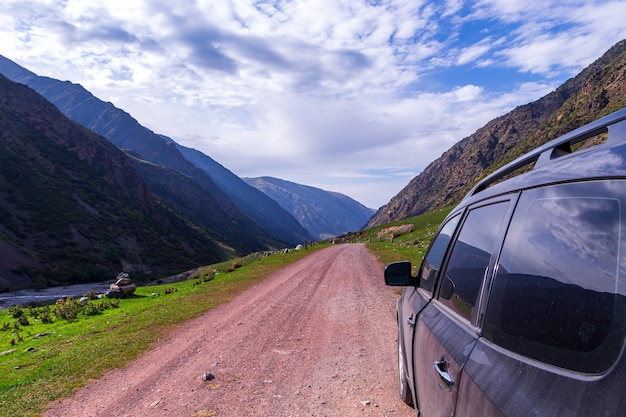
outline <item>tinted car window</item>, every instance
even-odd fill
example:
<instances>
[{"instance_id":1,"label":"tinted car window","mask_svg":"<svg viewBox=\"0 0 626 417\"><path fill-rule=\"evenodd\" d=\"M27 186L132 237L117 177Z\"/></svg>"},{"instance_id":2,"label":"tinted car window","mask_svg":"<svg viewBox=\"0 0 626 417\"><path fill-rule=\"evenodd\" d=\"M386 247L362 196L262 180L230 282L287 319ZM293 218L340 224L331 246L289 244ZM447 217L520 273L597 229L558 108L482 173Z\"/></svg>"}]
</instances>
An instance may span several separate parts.
<instances>
[{"instance_id":1,"label":"tinted car window","mask_svg":"<svg viewBox=\"0 0 626 417\"><path fill-rule=\"evenodd\" d=\"M595 373L608 369L620 354L624 337L623 261L620 257L620 246L623 240L623 199L626 194L626 182L610 182L562 185L526 191L521 196L505 240L489 302L485 326L485 336L499 345L526 356L554 365L582 372Z\"/></svg>"},{"instance_id":2,"label":"tinted car window","mask_svg":"<svg viewBox=\"0 0 626 417\"><path fill-rule=\"evenodd\" d=\"M508 205L506 201L477 208L470 211L462 227L450 257L446 270L439 295L439 299L450 308L469 320L474 321L475 317L478 295L490 262L491 257Z\"/></svg>"},{"instance_id":3,"label":"tinted car window","mask_svg":"<svg viewBox=\"0 0 626 417\"><path fill-rule=\"evenodd\" d=\"M420 287L432 293L436 279L437 274L440 269L445 253L455 229L459 221L460 215L457 215L449 220L440 230L440 232L434 240L423 262L420 274Z\"/></svg>"}]
</instances>

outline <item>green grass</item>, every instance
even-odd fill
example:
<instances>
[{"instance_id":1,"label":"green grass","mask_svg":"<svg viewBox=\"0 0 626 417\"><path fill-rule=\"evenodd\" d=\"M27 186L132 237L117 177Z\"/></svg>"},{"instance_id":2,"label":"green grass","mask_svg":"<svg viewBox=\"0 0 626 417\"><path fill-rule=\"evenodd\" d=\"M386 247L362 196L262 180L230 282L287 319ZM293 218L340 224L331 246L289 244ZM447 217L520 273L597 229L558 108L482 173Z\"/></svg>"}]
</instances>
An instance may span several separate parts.
<instances>
[{"instance_id":1,"label":"green grass","mask_svg":"<svg viewBox=\"0 0 626 417\"><path fill-rule=\"evenodd\" d=\"M106 299L89 301L92 306L108 303L107 308L98 313L91 309L92 315L79 314L75 320L69 321L51 314L52 323L44 324L42 317L43 308L38 308L37 319L32 315L35 310L21 309L29 324L16 326L16 309L0 311L0 412L0 416L39 416L49 402L67 396L91 379L100 377L106 370L121 367L150 348L177 325L231 299L236 295L278 270L325 246L318 245L308 249L286 254L278 254L259 259L252 256L202 268L189 280L179 283L137 288L134 297L119 300L117 307Z\"/></svg>"},{"instance_id":2,"label":"green grass","mask_svg":"<svg viewBox=\"0 0 626 417\"><path fill-rule=\"evenodd\" d=\"M412 262L414 275L420 265L424 255L441 222L452 208L448 208L432 212L415 217L354 233L349 234L342 237L342 242L364 242L370 251L376 255L383 264L403 260L408 260ZM386 231L393 227L403 225L412 225L411 231L400 234L396 233L392 238L392 234Z\"/></svg>"}]
</instances>

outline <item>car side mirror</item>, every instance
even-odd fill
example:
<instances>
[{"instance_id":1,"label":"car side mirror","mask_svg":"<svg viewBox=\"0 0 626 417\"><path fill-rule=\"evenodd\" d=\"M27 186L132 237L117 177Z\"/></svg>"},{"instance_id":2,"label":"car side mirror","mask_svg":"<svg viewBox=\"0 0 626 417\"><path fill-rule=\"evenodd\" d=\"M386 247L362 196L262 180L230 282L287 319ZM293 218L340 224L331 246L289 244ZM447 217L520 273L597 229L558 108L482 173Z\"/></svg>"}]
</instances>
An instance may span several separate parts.
<instances>
[{"instance_id":1,"label":"car side mirror","mask_svg":"<svg viewBox=\"0 0 626 417\"><path fill-rule=\"evenodd\" d=\"M416 278L411 275L411 262L407 261L401 261L388 264L385 268L384 272L384 276L386 285L393 286L405 286L414 285Z\"/></svg>"}]
</instances>

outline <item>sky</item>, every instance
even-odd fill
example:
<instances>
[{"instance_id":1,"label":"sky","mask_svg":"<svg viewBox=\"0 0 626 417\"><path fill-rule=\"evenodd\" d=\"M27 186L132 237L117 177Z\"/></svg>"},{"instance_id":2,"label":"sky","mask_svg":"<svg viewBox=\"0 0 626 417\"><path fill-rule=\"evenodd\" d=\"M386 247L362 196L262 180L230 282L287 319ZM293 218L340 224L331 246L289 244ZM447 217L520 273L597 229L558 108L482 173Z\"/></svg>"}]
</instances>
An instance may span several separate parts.
<instances>
[{"instance_id":1,"label":"sky","mask_svg":"<svg viewBox=\"0 0 626 417\"><path fill-rule=\"evenodd\" d=\"M542 97L578 73L626 36L626 1L478 0L257 0L1 0L0 5L0 54L37 74L80 84L103 101L110 101L156 133L167 135L182 145L200 150L240 177L271 176L348 195L374 210L384 205L428 165L457 142L495 118Z\"/></svg>"}]
</instances>

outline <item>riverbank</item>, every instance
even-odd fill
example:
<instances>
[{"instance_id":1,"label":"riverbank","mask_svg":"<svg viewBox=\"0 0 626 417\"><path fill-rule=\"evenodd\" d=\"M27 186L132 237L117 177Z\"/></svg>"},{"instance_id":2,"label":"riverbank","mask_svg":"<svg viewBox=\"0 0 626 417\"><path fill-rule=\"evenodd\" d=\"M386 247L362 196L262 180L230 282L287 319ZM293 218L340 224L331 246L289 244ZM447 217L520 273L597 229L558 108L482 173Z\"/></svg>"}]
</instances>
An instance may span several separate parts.
<instances>
[{"instance_id":1,"label":"riverbank","mask_svg":"<svg viewBox=\"0 0 626 417\"><path fill-rule=\"evenodd\" d=\"M0 310L3 310L13 305L42 305L54 303L58 298L75 297L81 297L90 292L103 293L109 289L111 282L106 283L96 283L80 284L58 287L54 287L38 290L21 290L12 292L8 292L0 294Z\"/></svg>"}]
</instances>

